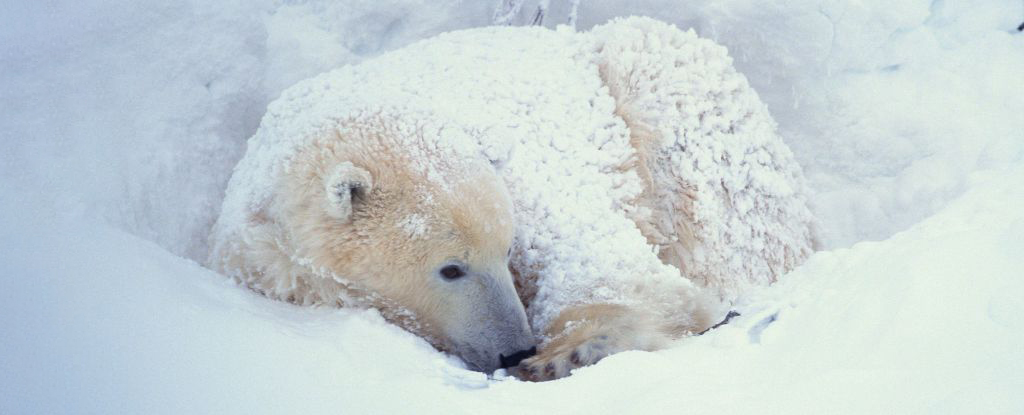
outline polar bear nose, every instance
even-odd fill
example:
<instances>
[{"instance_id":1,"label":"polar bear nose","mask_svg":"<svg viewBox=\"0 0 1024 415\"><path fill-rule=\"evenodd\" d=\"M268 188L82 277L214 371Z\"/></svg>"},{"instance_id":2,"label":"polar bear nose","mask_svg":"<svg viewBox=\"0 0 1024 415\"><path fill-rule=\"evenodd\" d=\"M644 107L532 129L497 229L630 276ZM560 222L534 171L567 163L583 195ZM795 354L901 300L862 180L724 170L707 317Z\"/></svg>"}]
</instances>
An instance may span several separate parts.
<instances>
[{"instance_id":1,"label":"polar bear nose","mask_svg":"<svg viewBox=\"0 0 1024 415\"><path fill-rule=\"evenodd\" d=\"M536 346L529 349L516 352L506 357L504 354L499 354L500 368L508 368L516 366L523 360L528 358L536 354Z\"/></svg>"}]
</instances>

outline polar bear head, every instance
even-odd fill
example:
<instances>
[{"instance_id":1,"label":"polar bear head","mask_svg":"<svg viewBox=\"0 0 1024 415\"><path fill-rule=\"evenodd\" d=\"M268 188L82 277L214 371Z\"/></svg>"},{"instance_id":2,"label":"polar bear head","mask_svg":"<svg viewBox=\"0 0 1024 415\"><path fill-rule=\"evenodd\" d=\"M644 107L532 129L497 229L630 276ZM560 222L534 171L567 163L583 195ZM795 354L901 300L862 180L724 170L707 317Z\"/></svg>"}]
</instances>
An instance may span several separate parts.
<instances>
[{"instance_id":1,"label":"polar bear head","mask_svg":"<svg viewBox=\"0 0 1024 415\"><path fill-rule=\"evenodd\" d=\"M362 126L358 130L343 132L318 141L294 158L285 181L277 216L284 224L297 257L308 259L313 269L346 285L343 295L361 295L391 321L430 340L437 348L460 355L473 369L487 371L515 364L508 356L521 356L535 344L524 309L517 293L507 264L514 236L513 206L504 183L490 164L436 145L428 140L394 136L395 131Z\"/></svg>"}]
</instances>

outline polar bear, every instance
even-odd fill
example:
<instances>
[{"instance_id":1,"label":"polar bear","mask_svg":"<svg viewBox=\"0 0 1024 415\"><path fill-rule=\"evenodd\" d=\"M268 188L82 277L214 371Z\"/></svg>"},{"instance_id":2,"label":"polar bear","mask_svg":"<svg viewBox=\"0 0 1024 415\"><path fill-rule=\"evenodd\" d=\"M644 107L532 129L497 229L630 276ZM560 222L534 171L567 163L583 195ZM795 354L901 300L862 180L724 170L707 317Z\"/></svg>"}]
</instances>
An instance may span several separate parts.
<instances>
[{"instance_id":1,"label":"polar bear","mask_svg":"<svg viewBox=\"0 0 1024 415\"><path fill-rule=\"evenodd\" d=\"M556 379L622 350L657 350L679 337L706 330L751 288L770 284L813 252L815 239L801 172L756 93L733 68L724 48L673 26L647 18L617 19L584 33L563 29L491 27L448 33L356 65L340 68L297 84L272 103L231 178L219 218L211 234L210 266L268 296L297 303L377 308L390 321L461 357L471 369L486 371L512 366L519 377L534 380Z\"/></svg>"}]
</instances>

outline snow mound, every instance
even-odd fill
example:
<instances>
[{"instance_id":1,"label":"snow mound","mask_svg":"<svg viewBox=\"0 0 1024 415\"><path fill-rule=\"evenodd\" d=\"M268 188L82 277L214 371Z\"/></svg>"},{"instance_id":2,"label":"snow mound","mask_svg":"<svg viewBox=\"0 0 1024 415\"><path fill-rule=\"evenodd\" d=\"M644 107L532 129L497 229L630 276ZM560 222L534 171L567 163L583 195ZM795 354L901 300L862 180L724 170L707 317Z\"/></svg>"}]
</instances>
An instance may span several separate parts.
<instances>
[{"instance_id":1,"label":"snow mound","mask_svg":"<svg viewBox=\"0 0 1024 415\"><path fill-rule=\"evenodd\" d=\"M1024 306L1020 303L1024 222L1024 169L972 176L973 188L930 219L886 241L857 244L851 248L820 253L775 285L758 294L731 324L657 352L628 352L615 355L557 382L529 383L498 375L490 379L433 350L428 343L387 323L374 311L301 308L263 298L149 242L106 227L38 216L22 209L0 218L0 250L5 274L19 276L0 293L5 336L0 336L0 410L4 413L187 413L191 412L268 413L299 411L318 413L524 413L547 412L601 414L678 412L682 408L698 413L751 413L766 409L788 413L860 413L896 410L901 413L1020 413L1024 408L1022 397Z\"/></svg>"}]
</instances>

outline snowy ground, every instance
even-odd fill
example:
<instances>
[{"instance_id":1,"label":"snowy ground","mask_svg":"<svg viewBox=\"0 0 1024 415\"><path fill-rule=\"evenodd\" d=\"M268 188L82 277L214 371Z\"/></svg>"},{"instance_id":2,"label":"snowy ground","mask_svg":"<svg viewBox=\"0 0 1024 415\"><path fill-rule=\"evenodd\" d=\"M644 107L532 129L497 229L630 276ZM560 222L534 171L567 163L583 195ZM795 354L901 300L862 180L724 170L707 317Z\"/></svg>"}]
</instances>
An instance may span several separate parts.
<instances>
[{"instance_id":1,"label":"snowy ground","mask_svg":"<svg viewBox=\"0 0 1024 415\"><path fill-rule=\"evenodd\" d=\"M670 21L725 44L770 108L811 181L814 207L828 248L741 308L745 315L728 326L657 353L623 352L561 381L533 384L475 374L369 311L301 309L257 297L196 264L228 176L269 101L291 83L344 63L355 62L443 31L488 24L494 2L392 0L343 2L265 0L240 2L8 2L0 12L0 413L327 413L584 413L677 412L1024 413L1024 225L1024 36L1014 30L1024 17L1024 4L1017 0L959 1L702 0L693 2L584 0L578 13L581 30L617 15L644 14ZM554 1L546 23L562 21L566 2Z\"/></svg>"}]
</instances>

